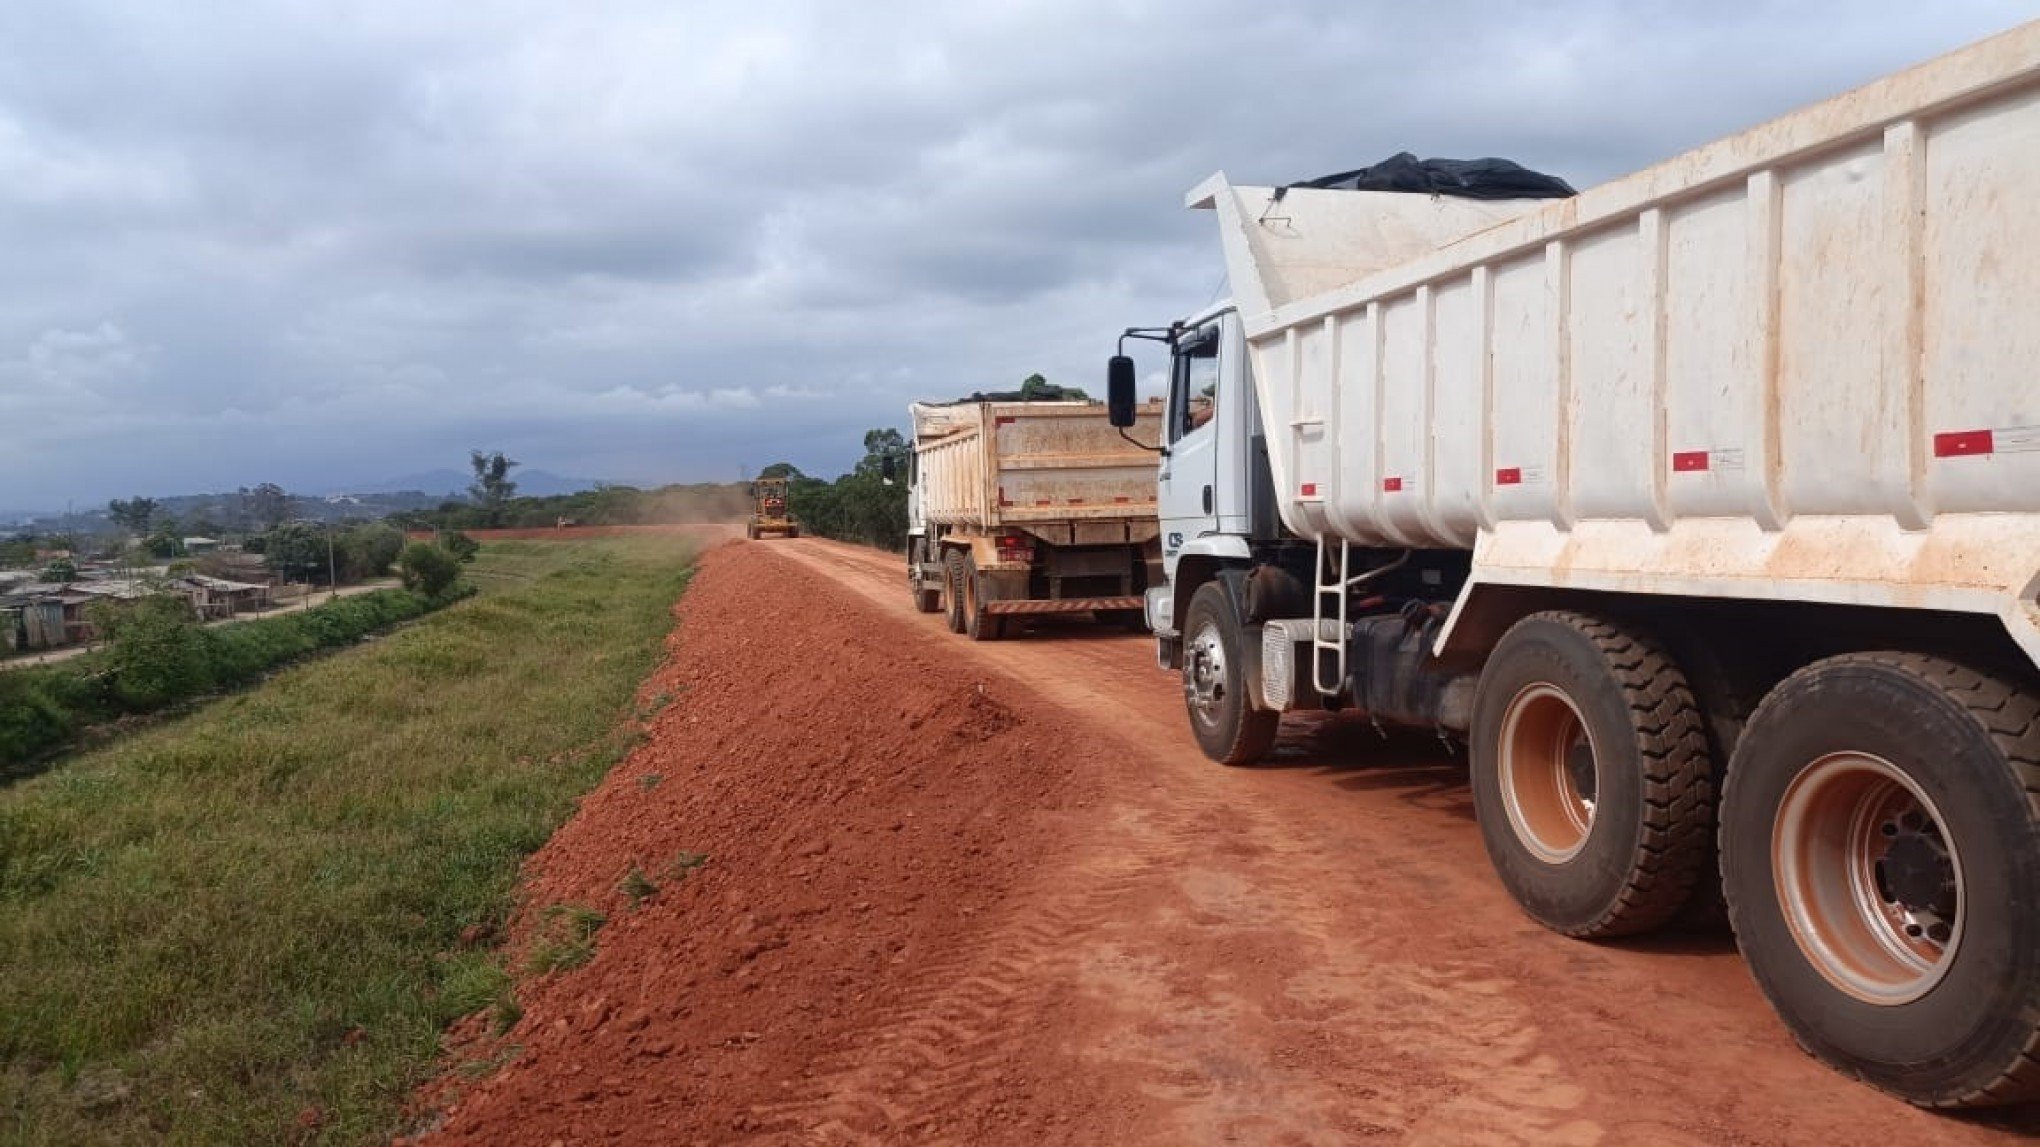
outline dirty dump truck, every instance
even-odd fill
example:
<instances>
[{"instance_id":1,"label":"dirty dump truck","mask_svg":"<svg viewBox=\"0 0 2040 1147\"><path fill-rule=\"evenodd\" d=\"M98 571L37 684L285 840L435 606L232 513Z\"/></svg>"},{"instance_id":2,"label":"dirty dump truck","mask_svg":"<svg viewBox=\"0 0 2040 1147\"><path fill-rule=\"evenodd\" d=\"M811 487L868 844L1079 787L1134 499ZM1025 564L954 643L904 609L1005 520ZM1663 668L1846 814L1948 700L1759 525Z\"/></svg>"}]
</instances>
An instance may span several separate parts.
<instances>
[{"instance_id":1,"label":"dirty dump truck","mask_svg":"<svg viewBox=\"0 0 2040 1147\"><path fill-rule=\"evenodd\" d=\"M1504 202L1378 192L1244 187L1215 175L1186 198L1216 221L1232 300L1158 331L1173 364L1158 496L1167 580L1147 592L1161 663L1181 672L1191 732L1211 759L1241 765L1267 753L1285 711L1342 709L1467 745L1476 815L1495 872L1525 913L1562 935L1590 939L1643 934L1720 895L1754 979L1802 1046L1838 1069L1923 1106L1985 1105L2040 1096L2040 342L2040 24L2032 24L1571 199ZM1109 375L1114 420L1132 425L1133 363L1117 355Z\"/></svg>"},{"instance_id":2,"label":"dirty dump truck","mask_svg":"<svg viewBox=\"0 0 2040 1147\"><path fill-rule=\"evenodd\" d=\"M1145 591L1162 582L1155 501L1154 435L1159 425L1159 404L1149 404L1146 424L1124 437L1110 422L1104 405L1085 401L922 403L910 407L914 436L910 458L908 581L917 606L922 612L945 612L950 629L981 641L1001 638L1019 617L1088 612L1102 621L1140 626Z\"/></svg>"},{"instance_id":3,"label":"dirty dump truck","mask_svg":"<svg viewBox=\"0 0 2040 1147\"><path fill-rule=\"evenodd\" d=\"M753 512L747 524L747 537L757 539L768 535L795 538L800 534L799 524L790 511L788 501L789 480L784 477L761 477L751 484L750 492L754 502Z\"/></svg>"}]
</instances>

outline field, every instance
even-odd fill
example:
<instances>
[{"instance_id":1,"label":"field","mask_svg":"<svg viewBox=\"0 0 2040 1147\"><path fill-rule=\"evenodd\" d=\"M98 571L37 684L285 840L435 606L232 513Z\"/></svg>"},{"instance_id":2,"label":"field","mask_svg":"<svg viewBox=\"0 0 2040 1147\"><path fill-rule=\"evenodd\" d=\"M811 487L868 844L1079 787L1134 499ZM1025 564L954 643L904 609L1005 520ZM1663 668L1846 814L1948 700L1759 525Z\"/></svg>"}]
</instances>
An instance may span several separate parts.
<instances>
[{"instance_id":1,"label":"field","mask_svg":"<svg viewBox=\"0 0 2040 1147\"><path fill-rule=\"evenodd\" d=\"M699 542L682 534L489 545L471 571L481 595L363 646L287 671L266 683L0 790L0 1142L381 1142L396 1130L406 1096L429 1072L445 1025L476 1010L516 1011L495 935L511 913L518 866L571 812L577 798L628 752L654 699L636 693L658 658Z\"/></svg>"}]
</instances>

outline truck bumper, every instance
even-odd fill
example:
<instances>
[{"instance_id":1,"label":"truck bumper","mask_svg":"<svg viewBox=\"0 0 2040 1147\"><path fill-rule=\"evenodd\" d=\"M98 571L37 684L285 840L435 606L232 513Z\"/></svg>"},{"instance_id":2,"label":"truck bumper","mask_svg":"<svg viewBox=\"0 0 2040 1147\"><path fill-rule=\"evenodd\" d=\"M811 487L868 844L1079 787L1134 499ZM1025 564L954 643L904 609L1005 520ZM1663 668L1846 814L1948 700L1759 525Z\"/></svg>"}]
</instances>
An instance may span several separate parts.
<instances>
[{"instance_id":1,"label":"truck bumper","mask_svg":"<svg viewBox=\"0 0 2040 1147\"><path fill-rule=\"evenodd\" d=\"M1061 599L1021 599L988 601L983 606L986 613L996 615L1010 615L1017 614L1032 615L1125 610L1138 610L1142 608L1142 598L1138 596L1113 596L1107 597Z\"/></svg>"}]
</instances>

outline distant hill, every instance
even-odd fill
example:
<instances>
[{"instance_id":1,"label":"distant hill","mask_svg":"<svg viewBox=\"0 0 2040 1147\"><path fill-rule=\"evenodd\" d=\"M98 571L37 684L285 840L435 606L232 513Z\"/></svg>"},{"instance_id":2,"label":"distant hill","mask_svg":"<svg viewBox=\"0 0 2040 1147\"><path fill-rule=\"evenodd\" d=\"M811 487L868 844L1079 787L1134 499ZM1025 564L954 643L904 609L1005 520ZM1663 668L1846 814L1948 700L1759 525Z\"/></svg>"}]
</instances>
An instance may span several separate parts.
<instances>
[{"instance_id":1,"label":"distant hill","mask_svg":"<svg viewBox=\"0 0 2040 1147\"><path fill-rule=\"evenodd\" d=\"M362 496L415 492L463 499L474 477L469 472L444 468L329 492ZM595 488L600 484L596 480L560 476L547 471L518 469L512 472L519 496L558 496Z\"/></svg>"}]
</instances>

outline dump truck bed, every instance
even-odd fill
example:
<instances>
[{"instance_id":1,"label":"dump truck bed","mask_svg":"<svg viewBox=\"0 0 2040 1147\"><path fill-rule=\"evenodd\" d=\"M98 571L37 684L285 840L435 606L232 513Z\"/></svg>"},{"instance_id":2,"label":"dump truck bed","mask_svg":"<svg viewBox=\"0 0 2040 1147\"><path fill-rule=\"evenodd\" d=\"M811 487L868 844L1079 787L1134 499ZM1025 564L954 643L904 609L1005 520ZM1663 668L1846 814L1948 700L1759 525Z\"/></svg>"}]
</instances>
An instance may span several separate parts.
<instances>
[{"instance_id":1,"label":"dump truck bed","mask_svg":"<svg viewBox=\"0 0 2040 1147\"><path fill-rule=\"evenodd\" d=\"M1564 201L1490 204L1377 193L1233 186L1220 174L1190 193L1189 206L1215 209L1248 349L1281 517L1296 534L1369 546L1473 549L1475 581L1596 590L1938 608L1999 614L2036 661L2040 654L2040 388L2040 24L2035 23Z\"/></svg>"},{"instance_id":2,"label":"dump truck bed","mask_svg":"<svg viewBox=\"0 0 2040 1147\"><path fill-rule=\"evenodd\" d=\"M1124 438L1109 423L1105 405L1085 402L979 402L913 405L921 517L929 523L980 532L1068 523L1076 534L1059 540L1083 545L1088 527L1094 527L1098 543L1128 541L1124 524L1144 520L1151 528L1156 516L1156 453ZM1140 425L1129 433L1152 446L1160 424L1159 404L1149 404Z\"/></svg>"}]
</instances>

